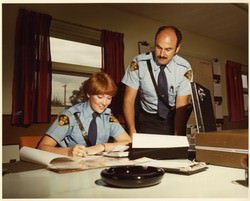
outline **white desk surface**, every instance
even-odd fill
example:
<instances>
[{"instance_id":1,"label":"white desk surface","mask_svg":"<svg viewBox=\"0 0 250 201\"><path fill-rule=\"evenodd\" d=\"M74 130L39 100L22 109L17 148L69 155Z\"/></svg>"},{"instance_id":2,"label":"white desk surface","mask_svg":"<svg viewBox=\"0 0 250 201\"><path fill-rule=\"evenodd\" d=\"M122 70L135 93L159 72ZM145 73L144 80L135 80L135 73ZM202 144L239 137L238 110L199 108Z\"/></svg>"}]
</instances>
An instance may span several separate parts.
<instances>
[{"instance_id":1,"label":"white desk surface","mask_svg":"<svg viewBox=\"0 0 250 201\"><path fill-rule=\"evenodd\" d=\"M3 198L87 198L149 198L230 198L237 198L236 200L244 199L248 200L248 187L238 184L236 181L245 179L245 172L243 169L231 168L219 166L208 165L208 170L190 176L168 173L165 174L160 184L154 186L142 188L128 188L130 189L108 187L102 184L100 175L101 169L96 169L77 172L66 173L60 174L44 169L15 173L10 173L3 175L2 182Z\"/></svg>"}]
</instances>

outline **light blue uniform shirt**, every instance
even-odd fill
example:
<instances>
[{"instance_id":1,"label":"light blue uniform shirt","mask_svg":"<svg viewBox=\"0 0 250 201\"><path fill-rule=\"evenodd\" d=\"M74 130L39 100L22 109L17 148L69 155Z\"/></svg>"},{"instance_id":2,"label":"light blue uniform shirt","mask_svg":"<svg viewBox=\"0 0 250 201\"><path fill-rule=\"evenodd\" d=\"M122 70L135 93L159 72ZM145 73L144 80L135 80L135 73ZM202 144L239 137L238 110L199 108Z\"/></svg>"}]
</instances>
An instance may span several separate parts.
<instances>
[{"instance_id":1,"label":"light blue uniform shirt","mask_svg":"<svg viewBox=\"0 0 250 201\"><path fill-rule=\"evenodd\" d=\"M88 131L90 123L92 119L92 113L94 112L91 108L88 102L84 102L75 105L63 111L54 122L50 127L46 133L48 135L52 137L56 141L63 147L72 146L78 144L87 145L83 137L80 129L78 125L74 116L74 113L77 112L85 130ZM97 137L96 144L106 143L111 136L115 138L116 137L124 133L125 131L118 121L111 113L110 108L108 108L96 118L97 128Z\"/></svg>"},{"instance_id":2,"label":"light blue uniform shirt","mask_svg":"<svg viewBox=\"0 0 250 201\"><path fill-rule=\"evenodd\" d=\"M122 80L124 84L134 89L140 89L141 95L141 106L146 112L154 114L157 113L157 108L158 98L150 75L147 64L147 60L150 60L152 67L153 73L157 84L158 76L160 70L160 66L156 64L155 60L153 58L153 54L151 51L150 53L146 53L136 56L133 60L131 64L126 70L125 74ZM192 71L191 66L188 61L181 57L177 55L175 55L172 60L168 63L166 68L164 69L167 79L168 84L168 88L169 106L175 106L176 96L183 96L192 94L191 93L189 82L192 81L192 76L190 78L190 74L192 75ZM189 74L189 79L187 78Z\"/></svg>"}]
</instances>

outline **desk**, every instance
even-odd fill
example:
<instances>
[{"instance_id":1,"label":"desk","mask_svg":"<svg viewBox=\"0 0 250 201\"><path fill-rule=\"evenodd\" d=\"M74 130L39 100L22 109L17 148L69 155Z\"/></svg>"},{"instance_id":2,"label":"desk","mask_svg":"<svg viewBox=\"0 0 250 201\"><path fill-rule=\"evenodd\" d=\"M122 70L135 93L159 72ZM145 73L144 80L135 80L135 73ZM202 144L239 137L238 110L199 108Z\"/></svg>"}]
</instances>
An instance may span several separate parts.
<instances>
[{"instance_id":1,"label":"desk","mask_svg":"<svg viewBox=\"0 0 250 201\"><path fill-rule=\"evenodd\" d=\"M230 168L219 166L209 165L207 170L190 176L167 173L166 172L160 184L151 187L130 189L116 188L105 186L100 179L100 173L102 169L97 169L60 174L44 169L35 170L23 172L6 174L2 177L3 181L3 198L235 198L248 199L248 188L235 182L238 180L244 180L245 176L244 169Z\"/></svg>"}]
</instances>

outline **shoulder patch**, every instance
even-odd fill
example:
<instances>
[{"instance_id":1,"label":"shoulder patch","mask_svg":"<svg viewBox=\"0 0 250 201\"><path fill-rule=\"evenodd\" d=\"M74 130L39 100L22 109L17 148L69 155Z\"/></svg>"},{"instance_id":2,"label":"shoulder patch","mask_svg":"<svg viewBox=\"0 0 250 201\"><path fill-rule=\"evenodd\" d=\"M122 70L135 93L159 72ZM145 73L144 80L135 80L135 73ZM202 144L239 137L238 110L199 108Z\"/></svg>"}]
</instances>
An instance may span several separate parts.
<instances>
[{"instance_id":1,"label":"shoulder patch","mask_svg":"<svg viewBox=\"0 0 250 201\"><path fill-rule=\"evenodd\" d=\"M187 79L191 81L193 77L193 73L192 70L188 70L184 75Z\"/></svg>"},{"instance_id":2,"label":"shoulder patch","mask_svg":"<svg viewBox=\"0 0 250 201\"><path fill-rule=\"evenodd\" d=\"M138 63L134 61L132 61L130 65L130 71L134 71L139 69Z\"/></svg>"},{"instance_id":3,"label":"shoulder patch","mask_svg":"<svg viewBox=\"0 0 250 201\"><path fill-rule=\"evenodd\" d=\"M58 125L61 126L68 125L69 123L69 117L67 115L61 114L63 115L59 115L58 118Z\"/></svg>"},{"instance_id":4,"label":"shoulder patch","mask_svg":"<svg viewBox=\"0 0 250 201\"><path fill-rule=\"evenodd\" d=\"M110 116L109 122L112 123L119 123L118 119L112 114Z\"/></svg>"}]
</instances>

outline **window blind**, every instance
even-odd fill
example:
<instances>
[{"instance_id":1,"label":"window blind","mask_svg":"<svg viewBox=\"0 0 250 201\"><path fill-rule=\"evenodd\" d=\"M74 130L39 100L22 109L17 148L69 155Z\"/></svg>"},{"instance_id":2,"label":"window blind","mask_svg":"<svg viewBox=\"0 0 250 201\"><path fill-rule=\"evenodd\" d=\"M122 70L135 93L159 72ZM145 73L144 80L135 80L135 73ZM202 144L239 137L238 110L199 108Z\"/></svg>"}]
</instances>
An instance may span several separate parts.
<instances>
[{"instance_id":1,"label":"window blind","mask_svg":"<svg viewBox=\"0 0 250 201\"><path fill-rule=\"evenodd\" d=\"M52 19L51 23L50 32L50 36L63 39L68 40L85 43L98 46L101 46L100 42L101 34L101 30L85 26L78 24L71 23L56 19Z\"/></svg>"}]
</instances>

